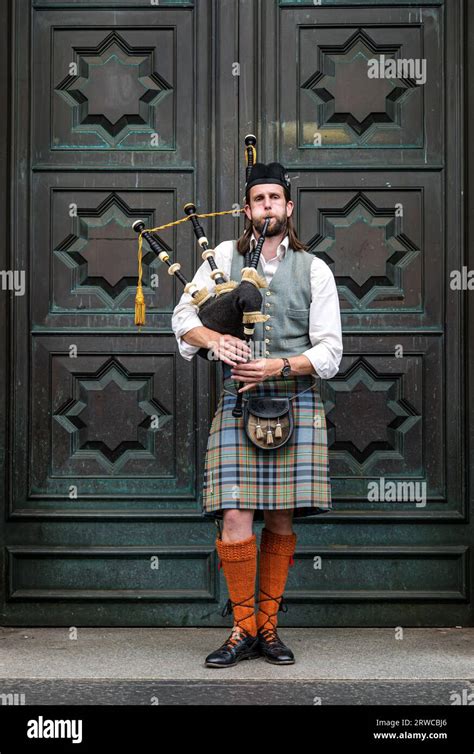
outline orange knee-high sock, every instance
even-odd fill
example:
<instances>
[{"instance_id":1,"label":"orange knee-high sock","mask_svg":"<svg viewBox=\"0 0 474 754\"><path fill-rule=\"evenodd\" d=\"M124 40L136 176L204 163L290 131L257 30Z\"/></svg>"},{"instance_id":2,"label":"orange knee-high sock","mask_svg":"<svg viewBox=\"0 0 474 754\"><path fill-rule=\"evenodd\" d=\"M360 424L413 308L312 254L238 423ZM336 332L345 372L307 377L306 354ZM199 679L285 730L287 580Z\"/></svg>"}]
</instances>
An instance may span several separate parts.
<instances>
[{"instance_id":1,"label":"orange knee-high sock","mask_svg":"<svg viewBox=\"0 0 474 754\"><path fill-rule=\"evenodd\" d=\"M281 602L287 579L289 566L293 564L293 556L295 549L297 537L296 533L288 534L277 534L263 527L260 546L258 611L256 621L258 630L275 629L278 621L277 615Z\"/></svg>"},{"instance_id":2,"label":"orange knee-high sock","mask_svg":"<svg viewBox=\"0 0 474 754\"><path fill-rule=\"evenodd\" d=\"M256 533L250 537L236 542L223 542L220 538L216 539L216 548L221 561L227 583L234 619L234 624L252 636L256 636L255 601L255 583L257 568L257 550Z\"/></svg>"}]
</instances>

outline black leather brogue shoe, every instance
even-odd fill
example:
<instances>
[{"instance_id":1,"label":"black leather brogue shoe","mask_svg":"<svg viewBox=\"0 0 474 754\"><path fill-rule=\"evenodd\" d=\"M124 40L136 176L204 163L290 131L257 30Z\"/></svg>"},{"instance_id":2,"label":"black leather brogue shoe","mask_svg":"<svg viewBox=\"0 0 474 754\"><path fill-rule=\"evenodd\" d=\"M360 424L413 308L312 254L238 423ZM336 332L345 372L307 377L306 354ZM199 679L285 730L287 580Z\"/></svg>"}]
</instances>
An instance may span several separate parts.
<instances>
[{"instance_id":1,"label":"black leather brogue shoe","mask_svg":"<svg viewBox=\"0 0 474 754\"><path fill-rule=\"evenodd\" d=\"M285 645L278 635L276 627L266 629L260 628L257 633L259 644L259 649L261 654L267 662L278 665L295 664L295 658L291 649Z\"/></svg>"},{"instance_id":2,"label":"black leather brogue shoe","mask_svg":"<svg viewBox=\"0 0 474 754\"><path fill-rule=\"evenodd\" d=\"M293 664L295 660L292 650L284 644L278 635L276 628L276 617L279 611L288 612L288 607L283 595L276 596L272 596L265 592L260 587L260 591L267 595L267 598L259 598L260 611L266 615L266 622L258 629L257 634L259 641L259 651L266 661L275 664ZM278 602L278 607L276 613L269 613L261 607L262 603L271 601L271 603ZM275 623L270 619L275 618Z\"/></svg>"},{"instance_id":3,"label":"black leather brogue shoe","mask_svg":"<svg viewBox=\"0 0 474 754\"><path fill-rule=\"evenodd\" d=\"M240 623L244 619L236 620L234 617L234 625L231 634L219 648L206 657L205 662L205 667L226 667L233 666L243 659L252 659L260 657L259 644L258 636L251 635ZM221 614L224 616L234 612L235 605L243 605L249 600L244 600L241 602L233 602L229 597Z\"/></svg>"},{"instance_id":4,"label":"black leather brogue shoe","mask_svg":"<svg viewBox=\"0 0 474 754\"><path fill-rule=\"evenodd\" d=\"M233 631L226 641L216 650L208 655L205 660L205 667L230 667L245 659L252 659L260 657L259 646L259 640L257 636L252 636L239 627L234 627Z\"/></svg>"}]
</instances>

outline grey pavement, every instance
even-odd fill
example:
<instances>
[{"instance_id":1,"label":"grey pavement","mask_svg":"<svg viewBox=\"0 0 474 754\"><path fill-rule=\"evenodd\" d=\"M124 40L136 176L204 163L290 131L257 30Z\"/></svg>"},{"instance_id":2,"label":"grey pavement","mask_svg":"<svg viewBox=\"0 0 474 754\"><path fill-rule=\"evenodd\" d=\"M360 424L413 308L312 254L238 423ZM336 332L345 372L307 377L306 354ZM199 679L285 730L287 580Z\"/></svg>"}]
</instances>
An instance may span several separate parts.
<instances>
[{"instance_id":1,"label":"grey pavement","mask_svg":"<svg viewBox=\"0 0 474 754\"><path fill-rule=\"evenodd\" d=\"M47 704L227 704L452 704L457 700L463 704L474 704L474 628L404 628L402 639L397 639L394 628L280 628L280 636L292 649L297 659L294 665L278 667L261 658L243 661L231 668L216 669L204 667L204 657L222 643L231 631L221 628L77 628L77 639L72 639L70 627L20 628L0 627L0 703Z\"/></svg>"}]
</instances>

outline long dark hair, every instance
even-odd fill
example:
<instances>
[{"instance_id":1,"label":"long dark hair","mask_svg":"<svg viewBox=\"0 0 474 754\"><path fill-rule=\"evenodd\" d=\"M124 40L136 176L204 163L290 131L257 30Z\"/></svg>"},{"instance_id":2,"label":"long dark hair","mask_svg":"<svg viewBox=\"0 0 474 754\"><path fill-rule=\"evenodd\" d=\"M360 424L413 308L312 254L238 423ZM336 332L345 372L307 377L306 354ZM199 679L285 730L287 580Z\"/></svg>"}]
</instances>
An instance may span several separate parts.
<instances>
[{"instance_id":1,"label":"long dark hair","mask_svg":"<svg viewBox=\"0 0 474 754\"><path fill-rule=\"evenodd\" d=\"M252 221L245 216L244 230L237 242L237 249L240 254L244 256L250 249L250 243L251 237L254 231ZM287 232L289 239L289 246L295 251L303 251L308 249L308 246L302 243L298 238L292 215L287 218ZM290 197L286 189L284 187L284 194L287 202L289 201ZM249 197L246 196L247 203L249 203Z\"/></svg>"}]
</instances>

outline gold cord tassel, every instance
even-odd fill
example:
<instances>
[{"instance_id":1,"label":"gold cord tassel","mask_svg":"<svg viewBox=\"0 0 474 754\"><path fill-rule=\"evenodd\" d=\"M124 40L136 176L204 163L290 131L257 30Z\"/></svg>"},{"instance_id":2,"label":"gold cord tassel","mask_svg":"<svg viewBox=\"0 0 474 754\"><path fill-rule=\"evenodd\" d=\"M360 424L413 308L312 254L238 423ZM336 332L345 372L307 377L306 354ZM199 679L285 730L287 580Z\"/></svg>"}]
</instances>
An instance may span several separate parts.
<instances>
[{"instance_id":1,"label":"gold cord tassel","mask_svg":"<svg viewBox=\"0 0 474 754\"><path fill-rule=\"evenodd\" d=\"M262 431L260 423L257 423L256 428L256 438L258 439L262 439L263 437L263 431Z\"/></svg>"},{"instance_id":2,"label":"gold cord tassel","mask_svg":"<svg viewBox=\"0 0 474 754\"><path fill-rule=\"evenodd\" d=\"M142 284L142 235L141 232L139 236L138 259L138 282L135 300L135 325L144 325L146 320L146 307Z\"/></svg>"},{"instance_id":3,"label":"gold cord tassel","mask_svg":"<svg viewBox=\"0 0 474 754\"><path fill-rule=\"evenodd\" d=\"M282 430L280 420L279 422L279 418L276 426L275 429L275 437L279 439L282 437Z\"/></svg>"},{"instance_id":4,"label":"gold cord tassel","mask_svg":"<svg viewBox=\"0 0 474 754\"><path fill-rule=\"evenodd\" d=\"M142 285L140 284L138 285L135 301L135 325L145 325L146 308Z\"/></svg>"},{"instance_id":5,"label":"gold cord tassel","mask_svg":"<svg viewBox=\"0 0 474 754\"><path fill-rule=\"evenodd\" d=\"M273 436L270 427L268 427L267 430L267 437L266 439L267 445L273 444Z\"/></svg>"}]
</instances>

